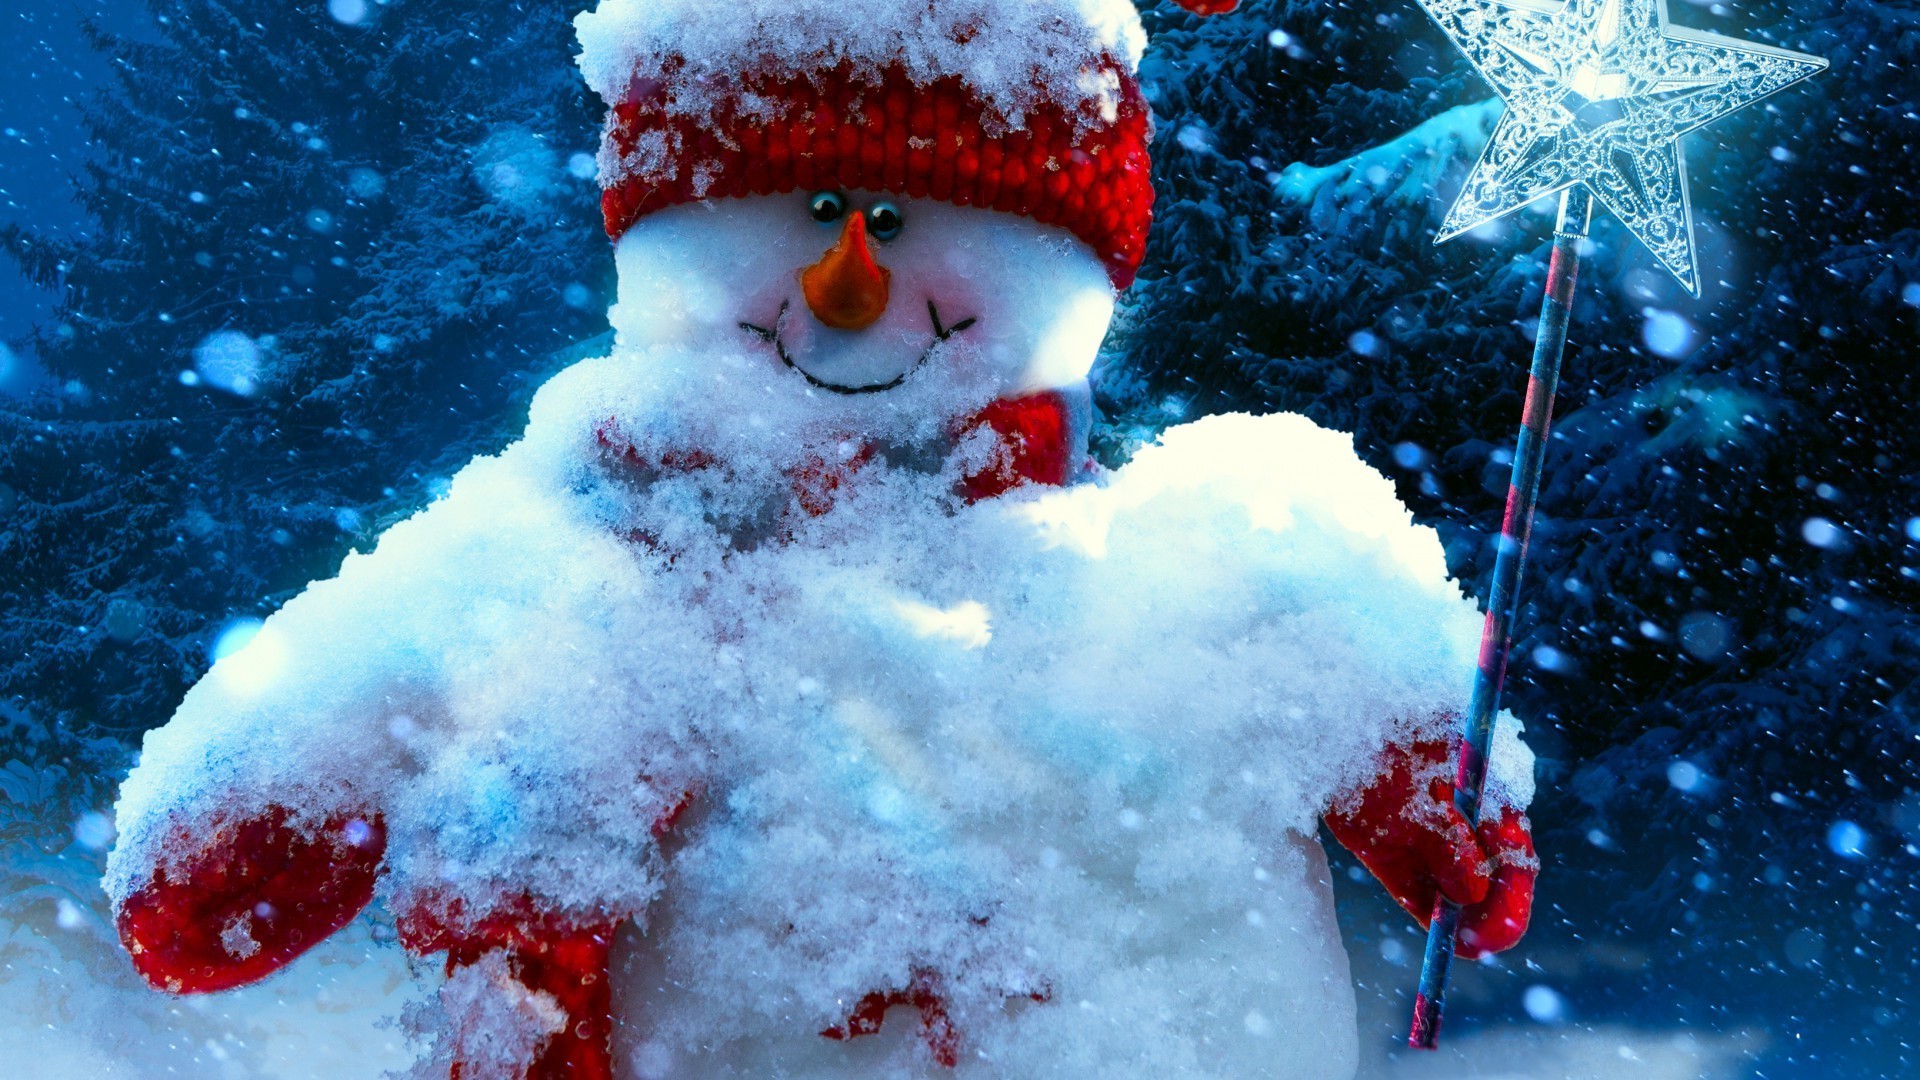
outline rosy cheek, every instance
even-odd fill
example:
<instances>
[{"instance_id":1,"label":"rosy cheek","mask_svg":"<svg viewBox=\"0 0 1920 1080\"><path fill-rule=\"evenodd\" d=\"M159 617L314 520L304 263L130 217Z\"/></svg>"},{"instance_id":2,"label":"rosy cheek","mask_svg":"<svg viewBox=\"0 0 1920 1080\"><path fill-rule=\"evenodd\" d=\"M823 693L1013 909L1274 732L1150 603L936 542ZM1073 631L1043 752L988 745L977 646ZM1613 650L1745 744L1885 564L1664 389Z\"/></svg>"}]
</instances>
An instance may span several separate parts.
<instances>
[{"instance_id":1,"label":"rosy cheek","mask_svg":"<svg viewBox=\"0 0 1920 1080\"><path fill-rule=\"evenodd\" d=\"M985 273L977 256L970 252L956 251L919 269L913 276L911 295L924 296L936 302L941 311L943 320L950 323L982 314L986 307L983 284L999 275Z\"/></svg>"},{"instance_id":2,"label":"rosy cheek","mask_svg":"<svg viewBox=\"0 0 1920 1080\"><path fill-rule=\"evenodd\" d=\"M741 320L772 327L779 318L783 307L804 310L804 301L801 295L797 269L778 267L759 273L751 280L742 282L737 302Z\"/></svg>"}]
</instances>

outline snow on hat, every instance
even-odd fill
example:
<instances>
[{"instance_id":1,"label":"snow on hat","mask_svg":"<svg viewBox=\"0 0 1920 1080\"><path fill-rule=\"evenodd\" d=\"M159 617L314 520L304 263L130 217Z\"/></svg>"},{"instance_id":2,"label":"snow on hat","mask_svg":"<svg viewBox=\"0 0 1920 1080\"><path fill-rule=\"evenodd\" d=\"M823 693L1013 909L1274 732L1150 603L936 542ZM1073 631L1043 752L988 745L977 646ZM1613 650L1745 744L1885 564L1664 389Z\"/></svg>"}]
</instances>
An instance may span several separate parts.
<instances>
[{"instance_id":1,"label":"snow on hat","mask_svg":"<svg viewBox=\"0 0 1920 1080\"><path fill-rule=\"evenodd\" d=\"M1130 0L739 0L606 0L576 19L585 79L610 106L599 162L607 232L617 238L646 213L702 199L837 188L865 188L1015 213L1072 232L1101 257L1116 288L1131 284L1143 254L1153 198L1147 150L1152 124L1135 75L1146 37ZM1177 0L1201 15L1231 9L1238 0Z\"/></svg>"}]
</instances>

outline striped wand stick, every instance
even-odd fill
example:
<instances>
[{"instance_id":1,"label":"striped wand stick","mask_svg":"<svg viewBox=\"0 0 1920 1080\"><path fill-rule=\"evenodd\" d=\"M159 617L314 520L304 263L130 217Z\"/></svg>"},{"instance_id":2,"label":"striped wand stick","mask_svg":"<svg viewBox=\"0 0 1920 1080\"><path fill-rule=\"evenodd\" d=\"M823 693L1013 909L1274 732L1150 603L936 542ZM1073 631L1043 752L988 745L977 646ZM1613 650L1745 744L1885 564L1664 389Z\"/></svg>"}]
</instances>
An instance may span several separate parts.
<instances>
[{"instance_id":1,"label":"striped wand stick","mask_svg":"<svg viewBox=\"0 0 1920 1080\"><path fill-rule=\"evenodd\" d=\"M1499 705L1552 407L1565 342L1579 255L1596 197L1692 296L1701 295L1681 136L1813 75L1828 65L1818 57L1671 25L1665 0L1416 0L1506 106L1435 240L1443 242L1555 193L1561 194L1558 222L1492 584L1475 682L1458 763L1455 802L1469 824L1478 822L1491 731ZM1442 897L1435 902L1409 1043L1417 1049L1435 1048L1460 911Z\"/></svg>"},{"instance_id":2,"label":"striped wand stick","mask_svg":"<svg viewBox=\"0 0 1920 1080\"><path fill-rule=\"evenodd\" d=\"M1501 531L1470 705L1460 746L1455 792L1455 805L1468 823L1478 822L1494 719L1498 714L1518 601L1518 586L1525 559L1569 322L1582 242L1586 239L1593 198L1584 185L1577 184L1563 192ZM1436 893L1409 1043L1413 1048L1435 1049L1461 908Z\"/></svg>"}]
</instances>

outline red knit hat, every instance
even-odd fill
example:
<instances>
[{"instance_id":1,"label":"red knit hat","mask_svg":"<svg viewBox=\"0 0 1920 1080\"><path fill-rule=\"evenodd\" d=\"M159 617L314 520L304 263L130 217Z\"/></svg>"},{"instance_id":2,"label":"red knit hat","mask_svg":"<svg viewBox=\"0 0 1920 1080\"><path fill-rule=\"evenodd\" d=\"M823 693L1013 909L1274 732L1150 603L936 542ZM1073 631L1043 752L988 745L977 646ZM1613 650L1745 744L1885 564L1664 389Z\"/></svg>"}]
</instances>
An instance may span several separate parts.
<instances>
[{"instance_id":1,"label":"red knit hat","mask_svg":"<svg viewBox=\"0 0 1920 1080\"><path fill-rule=\"evenodd\" d=\"M580 22L589 78L612 103L602 148L603 208L608 233L616 239L643 215L678 204L707 199L829 189L862 188L1019 214L1073 233L1101 257L1116 288L1130 284L1142 259L1153 199L1148 154L1152 120L1133 72L1138 55L1124 55L1126 31L1143 41L1129 7L1116 19L1103 0L1055 0L1053 12L1034 0L953 0L925 0L904 19L931 20L941 54L931 61L910 35L930 32L925 24L897 27L863 52L802 42L800 58L783 56L765 29L723 40L720 59L694 62L686 39L654 43L631 27L618 25L628 0L610 0ZM1040 26L1034 37L1082 31L1083 58L1062 72L1073 51L1043 37L1034 71L1051 61L1051 78L1031 77L1012 87L986 85L1007 67L1004 41L973 43L1002 31L996 20ZM627 79L616 94L606 73L595 81L594 64L610 65L595 49L626 65ZM1200 15L1231 10L1238 0L1177 0ZM751 20L753 2L712 6ZM989 64L966 67L967 56L1000 48Z\"/></svg>"}]
</instances>

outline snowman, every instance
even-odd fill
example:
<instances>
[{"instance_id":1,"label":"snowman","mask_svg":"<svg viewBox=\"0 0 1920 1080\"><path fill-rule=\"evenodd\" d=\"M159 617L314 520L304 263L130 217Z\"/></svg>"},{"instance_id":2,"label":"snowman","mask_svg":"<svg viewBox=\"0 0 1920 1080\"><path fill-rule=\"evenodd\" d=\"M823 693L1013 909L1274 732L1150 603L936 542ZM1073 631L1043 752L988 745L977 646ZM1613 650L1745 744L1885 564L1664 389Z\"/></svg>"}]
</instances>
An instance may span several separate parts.
<instances>
[{"instance_id":1,"label":"snowman","mask_svg":"<svg viewBox=\"0 0 1920 1080\"><path fill-rule=\"evenodd\" d=\"M1473 662L1480 620L1447 577L1439 546L1341 437L1297 417L1216 417L1172 429L1112 472L1090 460L1088 369L1140 258L1150 214L1149 115L1134 74L1145 38L1127 0L942 0L866 7L813 0L608 0L578 20L587 80L611 104L600 167L620 278L613 353L566 370L538 392L523 439L462 469L447 494L290 601L192 689L123 786L106 884L134 967L158 989L213 992L265 978L381 899L408 949L446 971L423 1016L423 1076L1350 1076L1355 1066L1354 1002L1317 829L1321 821L1422 922L1439 893L1466 906L1459 951L1471 958L1513 946L1526 928L1537 867L1525 821L1532 760L1504 718L1482 820L1466 822L1452 803L1453 707Z\"/></svg>"}]
</instances>

